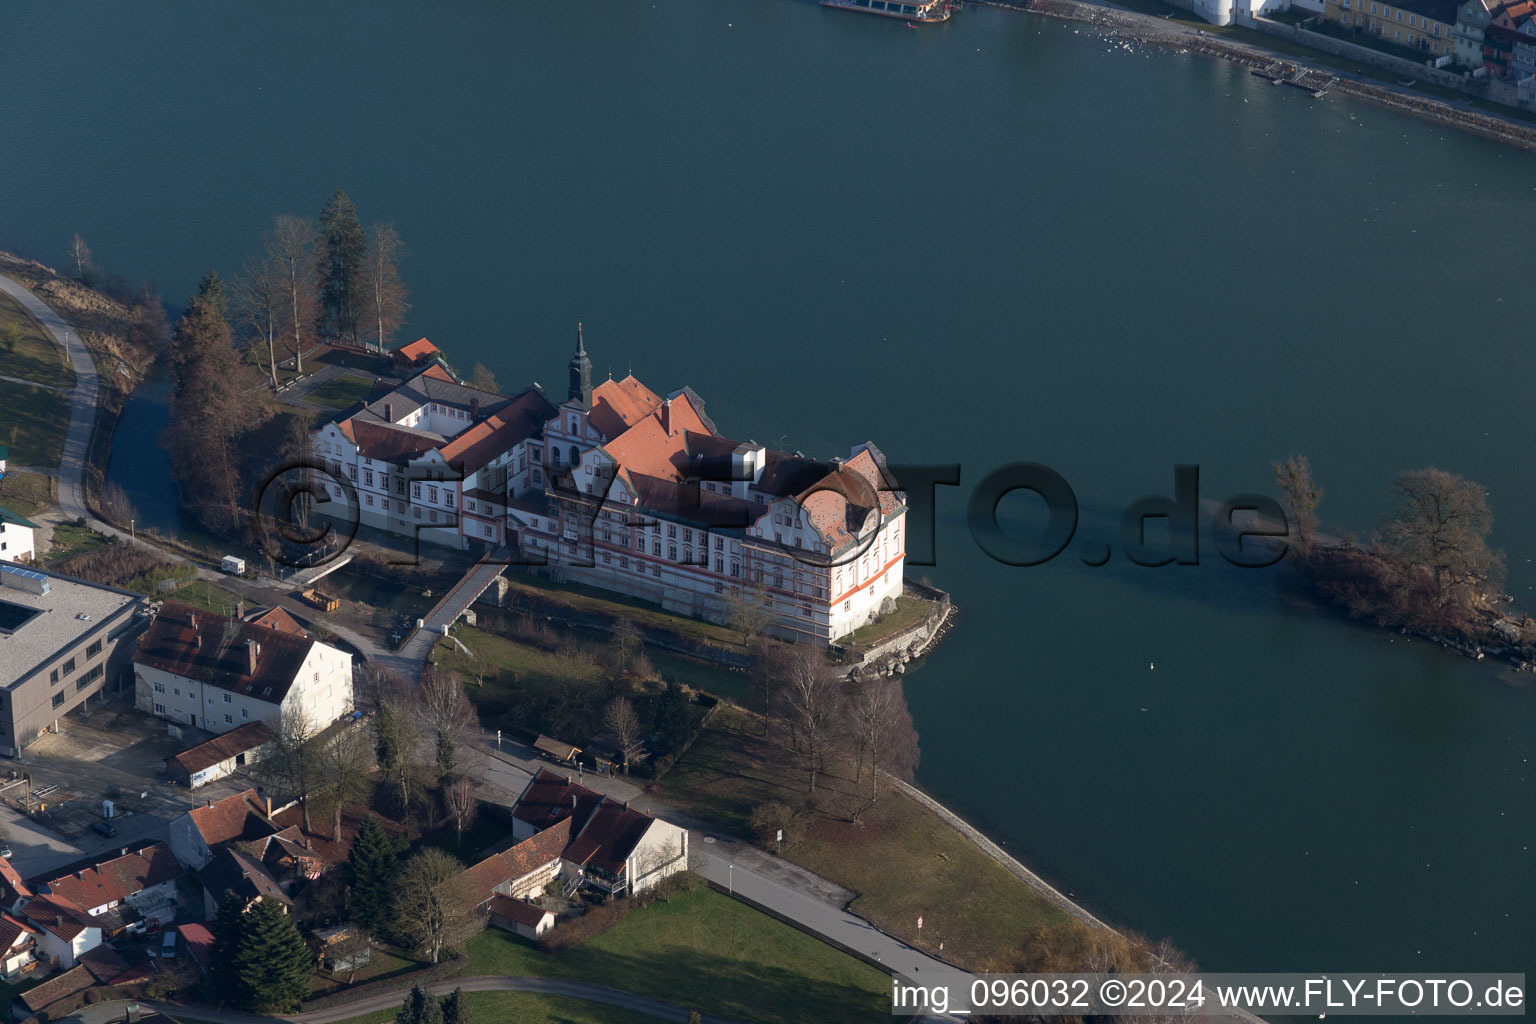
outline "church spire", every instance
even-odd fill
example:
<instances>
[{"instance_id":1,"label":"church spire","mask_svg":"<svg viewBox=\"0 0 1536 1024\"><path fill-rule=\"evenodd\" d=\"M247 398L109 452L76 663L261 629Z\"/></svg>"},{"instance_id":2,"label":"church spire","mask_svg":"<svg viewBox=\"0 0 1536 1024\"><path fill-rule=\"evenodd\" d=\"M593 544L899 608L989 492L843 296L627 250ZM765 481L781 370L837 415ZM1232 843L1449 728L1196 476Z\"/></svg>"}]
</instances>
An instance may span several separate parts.
<instances>
[{"instance_id":1,"label":"church spire","mask_svg":"<svg viewBox=\"0 0 1536 1024\"><path fill-rule=\"evenodd\" d=\"M585 350L581 323L578 321L578 342L577 349L569 364L569 384L568 399L581 401L583 409L590 410L592 393L591 376L592 363Z\"/></svg>"}]
</instances>

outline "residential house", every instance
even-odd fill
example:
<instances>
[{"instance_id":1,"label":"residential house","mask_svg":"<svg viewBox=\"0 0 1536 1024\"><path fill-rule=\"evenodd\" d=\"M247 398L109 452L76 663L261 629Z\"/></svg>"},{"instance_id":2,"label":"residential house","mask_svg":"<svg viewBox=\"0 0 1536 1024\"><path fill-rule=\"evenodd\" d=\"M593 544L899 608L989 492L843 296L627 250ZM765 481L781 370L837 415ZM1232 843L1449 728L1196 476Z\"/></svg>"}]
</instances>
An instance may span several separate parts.
<instances>
[{"instance_id":1,"label":"residential house","mask_svg":"<svg viewBox=\"0 0 1536 1024\"><path fill-rule=\"evenodd\" d=\"M126 846L117 857L95 864L59 873L35 885L35 893L64 900L94 918L125 907L142 913L177 902L177 882L183 873L182 868L166 842L154 842L130 852Z\"/></svg>"},{"instance_id":2,"label":"residential house","mask_svg":"<svg viewBox=\"0 0 1536 1024\"><path fill-rule=\"evenodd\" d=\"M1326 19L1397 46L1420 51L1432 57L1453 56L1456 52L1458 0L1404 0L1398 3L1388 3L1381 0L1327 0L1325 14Z\"/></svg>"},{"instance_id":3,"label":"residential house","mask_svg":"<svg viewBox=\"0 0 1536 1024\"><path fill-rule=\"evenodd\" d=\"M272 629L302 637L309 637L309 633L298 620L282 606L275 606L268 608L257 608L239 617L259 627Z\"/></svg>"},{"instance_id":4,"label":"residential house","mask_svg":"<svg viewBox=\"0 0 1536 1024\"><path fill-rule=\"evenodd\" d=\"M61 718L106 687L119 684L126 672L131 639L143 626L143 595L0 561L0 754L12 757L45 732L59 729Z\"/></svg>"},{"instance_id":5,"label":"residential house","mask_svg":"<svg viewBox=\"0 0 1536 1024\"><path fill-rule=\"evenodd\" d=\"M13 866L9 859L0 859L0 911L18 913L22 904L34 894Z\"/></svg>"},{"instance_id":6,"label":"residential house","mask_svg":"<svg viewBox=\"0 0 1536 1024\"><path fill-rule=\"evenodd\" d=\"M194 788L225 777L260 761L273 736L265 722L252 721L174 755L166 759L167 772L172 781Z\"/></svg>"},{"instance_id":7,"label":"residential house","mask_svg":"<svg viewBox=\"0 0 1536 1024\"><path fill-rule=\"evenodd\" d=\"M547 835L546 843L562 841L560 874L611 893L640 893L688 867L688 836L686 830L586 788L567 777L543 769L527 785L513 809L514 838L522 841L507 854ZM514 896L522 894L513 886L494 886L496 892ZM543 853L544 846L528 848Z\"/></svg>"},{"instance_id":8,"label":"residential house","mask_svg":"<svg viewBox=\"0 0 1536 1024\"><path fill-rule=\"evenodd\" d=\"M26 1009L27 1013L40 1019L54 1020L73 1009L78 1001L79 994L96 983L93 975L84 967L71 964L69 969L20 994L17 999Z\"/></svg>"},{"instance_id":9,"label":"residential house","mask_svg":"<svg viewBox=\"0 0 1536 1024\"><path fill-rule=\"evenodd\" d=\"M1456 64L1472 71L1484 66L1484 34L1492 18L1492 11L1499 6L1498 0L1464 0L1457 9L1454 55Z\"/></svg>"},{"instance_id":10,"label":"residential house","mask_svg":"<svg viewBox=\"0 0 1536 1024\"><path fill-rule=\"evenodd\" d=\"M1518 83L1531 76L1536 67L1536 48L1532 22L1536 15L1536 0L1519 0L1500 4L1489 12L1489 21L1483 32L1483 61L1491 78Z\"/></svg>"},{"instance_id":11,"label":"residential house","mask_svg":"<svg viewBox=\"0 0 1536 1024\"><path fill-rule=\"evenodd\" d=\"M36 957L38 930L24 921L8 913L0 913L0 977L9 983L37 968L38 961Z\"/></svg>"},{"instance_id":12,"label":"residential house","mask_svg":"<svg viewBox=\"0 0 1536 1024\"><path fill-rule=\"evenodd\" d=\"M0 560L16 562L33 560L35 554L34 532L38 527L29 520L0 506Z\"/></svg>"},{"instance_id":13,"label":"residential house","mask_svg":"<svg viewBox=\"0 0 1536 1024\"><path fill-rule=\"evenodd\" d=\"M38 946L44 954L63 968L75 968L79 956L100 945L103 937L103 924L108 922L93 917L65 898L38 893L27 901L22 909L22 915L26 921L38 930Z\"/></svg>"},{"instance_id":14,"label":"residential house","mask_svg":"<svg viewBox=\"0 0 1536 1024\"><path fill-rule=\"evenodd\" d=\"M251 722L278 722L287 713L302 714L317 727L325 727L352 709L352 658L346 652L314 640L167 600L143 636L133 659L137 708L161 717L221 734Z\"/></svg>"},{"instance_id":15,"label":"residential house","mask_svg":"<svg viewBox=\"0 0 1536 1024\"><path fill-rule=\"evenodd\" d=\"M177 860L189 870L198 871L208 866L218 848L228 843L258 840L284 831L270 818L270 805L252 788L218 801L210 801L172 820L169 826L169 845Z\"/></svg>"},{"instance_id":16,"label":"residential house","mask_svg":"<svg viewBox=\"0 0 1536 1024\"><path fill-rule=\"evenodd\" d=\"M249 903L267 899L275 900L287 910L293 902L281 884L261 860L233 846L225 846L216 853L209 865L197 873L203 889L205 918L213 920L226 893L234 892Z\"/></svg>"},{"instance_id":17,"label":"residential house","mask_svg":"<svg viewBox=\"0 0 1536 1024\"><path fill-rule=\"evenodd\" d=\"M398 370L407 370L424 367L442 359L442 352L425 337L397 348L391 355L392 361Z\"/></svg>"}]
</instances>

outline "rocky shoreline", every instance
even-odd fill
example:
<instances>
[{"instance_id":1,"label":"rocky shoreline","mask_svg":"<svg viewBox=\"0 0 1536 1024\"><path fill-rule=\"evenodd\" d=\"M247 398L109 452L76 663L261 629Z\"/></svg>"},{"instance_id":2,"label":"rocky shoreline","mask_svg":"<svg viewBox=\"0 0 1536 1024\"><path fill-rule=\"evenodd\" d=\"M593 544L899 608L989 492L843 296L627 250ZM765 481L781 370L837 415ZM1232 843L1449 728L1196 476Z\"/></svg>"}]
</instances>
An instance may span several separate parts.
<instances>
[{"instance_id":1,"label":"rocky shoreline","mask_svg":"<svg viewBox=\"0 0 1536 1024\"><path fill-rule=\"evenodd\" d=\"M1279 61L1304 64L1304 59L1229 41L1217 35L1170 27L1162 18L1076 0L970 0L977 3L1091 25L1109 36L1180 53L1198 53L1260 69ZM1525 149L1536 149L1536 127L1491 114L1468 110L1443 101L1420 96L1413 96L1325 67L1317 67L1317 72L1331 76L1330 91L1369 101L1388 108Z\"/></svg>"}]
</instances>

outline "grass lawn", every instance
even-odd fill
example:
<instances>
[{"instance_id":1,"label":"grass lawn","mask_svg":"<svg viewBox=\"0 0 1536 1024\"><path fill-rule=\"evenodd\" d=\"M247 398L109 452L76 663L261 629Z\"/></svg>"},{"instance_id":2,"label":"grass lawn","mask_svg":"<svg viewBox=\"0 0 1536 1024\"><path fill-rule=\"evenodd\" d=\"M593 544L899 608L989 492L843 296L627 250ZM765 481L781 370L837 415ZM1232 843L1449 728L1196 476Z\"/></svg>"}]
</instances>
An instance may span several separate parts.
<instances>
[{"instance_id":1,"label":"grass lawn","mask_svg":"<svg viewBox=\"0 0 1536 1024\"><path fill-rule=\"evenodd\" d=\"M241 596L206 580L196 579L167 596L177 601L224 615L232 615Z\"/></svg>"},{"instance_id":2,"label":"grass lawn","mask_svg":"<svg viewBox=\"0 0 1536 1024\"><path fill-rule=\"evenodd\" d=\"M898 598L895 610L877 621L861 627L840 641L843 645L857 649L868 649L922 622L932 606L931 602L904 594Z\"/></svg>"},{"instance_id":3,"label":"grass lawn","mask_svg":"<svg viewBox=\"0 0 1536 1024\"><path fill-rule=\"evenodd\" d=\"M56 488L53 478L43 474L19 472L9 472L0 483L0 505L22 516L32 516L52 506L56 499Z\"/></svg>"},{"instance_id":4,"label":"grass lawn","mask_svg":"<svg viewBox=\"0 0 1536 1024\"><path fill-rule=\"evenodd\" d=\"M655 605L577 584L554 583L544 578L528 575L511 576L509 572L507 576L512 594L521 593L525 601L541 604L563 604L576 609L613 617L628 617L642 628L659 629L692 636L709 643L742 651L741 634L727 627L666 612Z\"/></svg>"},{"instance_id":5,"label":"grass lawn","mask_svg":"<svg viewBox=\"0 0 1536 1024\"><path fill-rule=\"evenodd\" d=\"M9 294L0 293L0 374L67 389L75 385L75 373L66 362L63 351L29 312Z\"/></svg>"},{"instance_id":6,"label":"grass lawn","mask_svg":"<svg viewBox=\"0 0 1536 1024\"><path fill-rule=\"evenodd\" d=\"M0 443L9 446L9 461L19 466L54 467L59 464L69 420L67 396L59 392L0 379L0 435Z\"/></svg>"},{"instance_id":7,"label":"grass lawn","mask_svg":"<svg viewBox=\"0 0 1536 1024\"><path fill-rule=\"evenodd\" d=\"M371 952L370 963L356 972L355 979L351 984L360 984L367 981L419 969L422 965L421 961L404 958L376 947ZM312 976L311 997L317 997L348 988L348 974L344 972L334 975L317 972Z\"/></svg>"},{"instance_id":8,"label":"grass lawn","mask_svg":"<svg viewBox=\"0 0 1536 1024\"><path fill-rule=\"evenodd\" d=\"M653 997L748 1024L800 1024L805 1021L875 1021L889 1018L887 975L818 940L713 890L702 886L634 911L608 931L560 954L550 954L502 930L488 930L467 943L471 974L535 975L593 981L619 990Z\"/></svg>"},{"instance_id":9,"label":"grass lawn","mask_svg":"<svg viewBox=\"0 0 1536 1024\"><path fill-rule=\"evenodd\" d=\"M56 525L53 535L52 545L46 557L47 562L60 561L74 555L104 546L106 542L102 535L84 526L78 526L72 521Z\"/></svg>"},{"instance_id":10,"label":"grass lawn","mask_svg":"<svg viewBox=\"0 0 1536 1024\"><path fill-rule=\"evenodd\" d=\"M850 908L885 931L916 944L916 918L924 916L923 944L946 942L945 957L974 967L1021 942L1036 925L1062 923L1067 917L948 825L899 792L887 789L855 825L838 813L810 814L801 840L783 849L783 856L859 894ZM685 805L737 835L750 836L748 821L752 807L773 799L796 807L805 800L805 786L799 775L780 768L776 752L760 733L760 719L727 705L712 718L694 745L663 780L661 787L664 798ZM830 771L818 787L831 801L855 789L852 777Z\"/></svg>"},{"instance_id":11,"label":"grass lawn","mask_svg":"<svg viewBox=\"0 0 1536 1024\"><path fill-rule=\"evenodd\" d=\"M307 396L308 401L337 410L345 409L362 400L371 392L375 379L347 373L342 374L319 387Z\"/></svg>"}]
</instances>

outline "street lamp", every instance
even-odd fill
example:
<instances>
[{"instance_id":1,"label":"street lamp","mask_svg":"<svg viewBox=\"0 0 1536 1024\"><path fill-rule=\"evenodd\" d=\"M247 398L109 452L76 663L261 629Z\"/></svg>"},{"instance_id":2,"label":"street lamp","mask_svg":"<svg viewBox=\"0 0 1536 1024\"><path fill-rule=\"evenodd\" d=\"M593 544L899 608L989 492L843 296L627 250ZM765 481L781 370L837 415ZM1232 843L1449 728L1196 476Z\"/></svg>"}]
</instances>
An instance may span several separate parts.
<instances>
[{"instance_id":1,"label":"street lamp","mask_svg":"<svg viewBox=\"0 0 1536 1024\"><path fill-rule=\"evenodd\" d=\"M728 892L731 896L734 894L733 881L734 864L728 864Z\"/></svg>"},{"instance_id":2,"label":"street lamp","mask_svg":"<svg viewBox=\"0 0 1536 1024\"><path fill-rule=\"evenodd\" d=\"M130 533L132 541L136 541L135 526L135 521L132 517L130 520Z\"/></svg>"}]
</instances>

